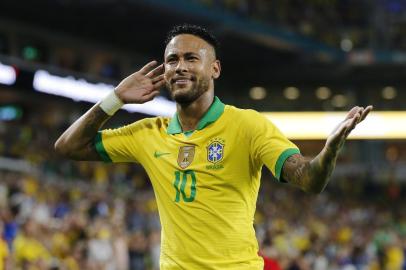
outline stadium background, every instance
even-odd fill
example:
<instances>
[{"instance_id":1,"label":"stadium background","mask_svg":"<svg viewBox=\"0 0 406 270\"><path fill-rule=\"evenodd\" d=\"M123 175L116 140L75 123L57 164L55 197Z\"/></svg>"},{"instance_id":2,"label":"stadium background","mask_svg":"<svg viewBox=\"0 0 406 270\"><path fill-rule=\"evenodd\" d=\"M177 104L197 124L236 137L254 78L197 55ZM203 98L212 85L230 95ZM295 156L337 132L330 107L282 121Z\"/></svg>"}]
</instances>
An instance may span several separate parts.
<instances>
[{"instance_id":1,"label":"stadium background","mask_svg":"<svg viewBox=\"0 0 406 270\"><path fill-rule=\"evenodd\" d=\"M89 108L95 91L83 98L84 92L113 85L152 59L162 60L165 34L173 25L186 22L203 25L213 30L221 44L222 77L216 82L216 94L226 103L263 112L345 111L355 105L374 105L375 111L399 111L406 110L406 0L308 0L193 0L101 0L19 1L1 0L0 5L0 191L0 269L158 269L160 228L155 201L147 176L139 166L132 164L115 165L92 162L72 162L57 156L53 150L53 144L62 131ZM339 158L337 168L327 189L320 195L309 195L273 180L267 170L263 175L255 222L261 253L271 261L270 269L338 269L370 269L395 270L406 269L406 143L404 134L394 139L351 140L347 142ZM174 108L157 103L131 113L122 110L107 124L114 127L157 113L169 113ZM295 140L304 155L313 156L323 148L324 140ZM406 118L400 118L399 127L406 126ZM383 128L380 123L373 127L378 131ZM162 98L168 98L167 93L162 90Z\"/></svg>"}]
</instances>

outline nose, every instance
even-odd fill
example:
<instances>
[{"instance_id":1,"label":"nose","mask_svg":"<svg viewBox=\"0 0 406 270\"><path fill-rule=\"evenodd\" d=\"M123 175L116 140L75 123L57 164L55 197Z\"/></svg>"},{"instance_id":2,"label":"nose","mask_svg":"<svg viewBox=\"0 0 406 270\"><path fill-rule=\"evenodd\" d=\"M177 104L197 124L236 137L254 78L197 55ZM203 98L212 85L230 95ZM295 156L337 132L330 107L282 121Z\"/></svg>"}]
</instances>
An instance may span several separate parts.
<instances>
[{"instance_id":1,"label":"nose","mask_svg":"<svg viewBox=\"0 0 406 270\"><path fill-rule=\"evenodd\" d=\"M176 67L176 73L180 73L187 72L188 70L187 66L184 60L182 59L181 58L178 62L177 66Z\"/></svg>"}]
</instances>

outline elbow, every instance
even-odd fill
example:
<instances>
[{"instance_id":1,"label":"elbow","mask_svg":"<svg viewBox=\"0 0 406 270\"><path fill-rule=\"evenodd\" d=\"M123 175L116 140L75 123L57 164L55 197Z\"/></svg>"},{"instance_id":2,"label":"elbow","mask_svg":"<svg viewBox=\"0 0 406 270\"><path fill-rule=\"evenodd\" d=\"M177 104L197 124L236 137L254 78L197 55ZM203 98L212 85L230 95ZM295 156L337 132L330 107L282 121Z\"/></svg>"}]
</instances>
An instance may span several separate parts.
<instances>
[{"instance_id":1,"label":"elbow","mask_svg":"<svg viewBox=\"0 0 406 270\"><path fill-rule=\"evenodd\" d=\"M313 195L317 195L322 193L324 189L325 188L314 188L316 189L312 189L308 191L306 192Z\"/></svg>"},{"instance_id":2,"label":"elbow","mask_svg":"<svg viewBox=\"0 0 406 270\"><path fill-rule=\"evenodd\" d=\"M69 157L70 156L70 152L68 147L67 146L60 137L55 143L54 145L54 149L57 154L65 157Z\"/></svg>"},{"instance_id":3,"label":"elbow","mask_svg":"<svg viewBox=\"0 0 406 270\"><path fill-rule=\"evenodd\" d=\"M57 154L58 155L71 160L81 161L83 160L87 160L89 159L83 157L83 150L85 150L89 147L86 145L77 145L71 142L72 141L67 141L62 138L60 138L55 142L54 147L54 149Z\"/></svg>"},{"instance_id":4,"label":"elbow","mask_svg":"<svg viewBox=\"0 0 406 270\"><path fill-rule=\"evenodd\" d=\"M307 188L304 189L305 192L309 194L316 195L320 194L324 191L325 187L325 185L321 186L311 186Z\"/></svg>"}]
</instances>

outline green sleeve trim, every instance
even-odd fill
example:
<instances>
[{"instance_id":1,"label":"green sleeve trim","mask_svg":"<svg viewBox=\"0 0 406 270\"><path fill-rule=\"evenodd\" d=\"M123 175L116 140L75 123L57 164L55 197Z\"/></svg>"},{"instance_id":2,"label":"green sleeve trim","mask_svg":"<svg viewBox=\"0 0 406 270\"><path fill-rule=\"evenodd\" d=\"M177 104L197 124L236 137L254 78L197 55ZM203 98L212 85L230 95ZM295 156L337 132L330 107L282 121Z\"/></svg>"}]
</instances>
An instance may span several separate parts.
<instances>
[{"instance_id":1,"label":"green sleeve trim","mask_svg":"<svg viewBox=\"0 0 406 270\"><path fill-rule=\"evenodd\" d=\"M99 131L96 136L94 142L96 150L104 162L112 162L112 161L109 156L107 152L104 147L102 140L102 133Z\"/></svg>"},{"instance_id":2,"label":"green sleeve trim","mask_svg":"<svg viewBox=\"0 0 406 270\"><path fill-rule=\"evenodd\" d=\"M287 149L281 153L276 163L275 168L275 176L279 181L284 182L286 182L280 179L281 175L281 171L284 164L287 158L294 154L300 154L300 150L296 148L290 148L288 149Z\"/></svg>"}]
</instances>

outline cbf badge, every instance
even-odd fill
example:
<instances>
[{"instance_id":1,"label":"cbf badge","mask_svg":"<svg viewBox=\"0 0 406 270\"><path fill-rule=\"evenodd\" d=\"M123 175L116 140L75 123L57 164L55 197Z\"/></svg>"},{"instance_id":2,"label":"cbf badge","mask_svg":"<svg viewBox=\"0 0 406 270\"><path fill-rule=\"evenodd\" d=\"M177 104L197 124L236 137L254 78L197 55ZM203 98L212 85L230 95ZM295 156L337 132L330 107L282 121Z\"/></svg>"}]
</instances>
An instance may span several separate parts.
<instances>
[{"instance_id":1,"label":"cbf badge","mask_svg":"<svg viewBox=\"0 0 406 270\"><path fill-rule=\"evenodd\" d=\"M195 146L183 146L181 147L180 147L177 161L179 166L183 169L184 169L189 166L192 162L194 158L195 150Z\"/></svg>"},{"instance_id":2,"label":"cbf badge","mask_svg":"<svg viewBox=\"0 0 406 270\"><path fill-rule=\"evenodd\" d=\"M215 164L219 162L223 159L224 153L224 146L225 148L224 140L223 140L219 138L214 138L216 139L211 140L210 144L207 147L207 160L210 162Z\"/></svg>"}]
</instances>

